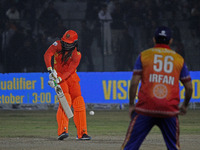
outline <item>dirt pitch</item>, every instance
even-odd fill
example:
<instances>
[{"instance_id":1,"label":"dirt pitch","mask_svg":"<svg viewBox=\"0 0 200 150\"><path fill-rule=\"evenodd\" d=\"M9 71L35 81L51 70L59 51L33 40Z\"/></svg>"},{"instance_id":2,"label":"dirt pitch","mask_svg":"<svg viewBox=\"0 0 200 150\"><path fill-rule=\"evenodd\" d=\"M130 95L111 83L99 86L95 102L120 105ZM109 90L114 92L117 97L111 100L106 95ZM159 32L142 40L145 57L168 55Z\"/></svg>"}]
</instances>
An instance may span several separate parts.
<instances>
[{"instance_id":1,"label":"dirt pitch","mask_svg":"<svg viewBox=\"0 0 200 150\"><path fill-rule=\"evenodd\" d=\"M78 141L73 137L69 137L69 138L62 141L59 141L55 138L42 138L32 137L26 138L22 137L14 138L0 138L0 150L119 150L124 138L125 137L107 136L93 136L91 141ZM140 149L141 150L166 150L165 144L161 135L159 134L149 134L143 143ZM199 150L200 148L200 135L181 135L180 141L182 150Z\"/></svg>"}]
</instances>

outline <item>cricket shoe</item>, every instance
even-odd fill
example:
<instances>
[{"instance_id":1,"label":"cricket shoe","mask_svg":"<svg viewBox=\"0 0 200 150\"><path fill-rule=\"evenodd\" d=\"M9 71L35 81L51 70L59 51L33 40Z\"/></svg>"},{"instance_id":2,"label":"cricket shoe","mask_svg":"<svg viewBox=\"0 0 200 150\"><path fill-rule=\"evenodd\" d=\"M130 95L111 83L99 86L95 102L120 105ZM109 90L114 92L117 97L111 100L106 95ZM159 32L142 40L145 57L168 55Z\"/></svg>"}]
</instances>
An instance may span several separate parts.
<instances>
[{"instance_id":1,"label":"cricket shoe","mask_svg":"<svg viewBox=\"0 0 200 150\"><path fill-rule=\"evenodd\" d=\"M59 136L58 135L58 140L63 140L63 139L68 137L70 135L68 133L64 132Z\"/></svg>"},{"instance_id":2,"label":"cricket shoe","mask_svg":"<svg viewBox=\"0 0 200 150\"><path fill-rule=\"evenodd\" d=\"M91 137L86 134L83 134L81 138L78 138L78 136L75 138L78 140L91 140Z\"/></svg>"}]
</instances>

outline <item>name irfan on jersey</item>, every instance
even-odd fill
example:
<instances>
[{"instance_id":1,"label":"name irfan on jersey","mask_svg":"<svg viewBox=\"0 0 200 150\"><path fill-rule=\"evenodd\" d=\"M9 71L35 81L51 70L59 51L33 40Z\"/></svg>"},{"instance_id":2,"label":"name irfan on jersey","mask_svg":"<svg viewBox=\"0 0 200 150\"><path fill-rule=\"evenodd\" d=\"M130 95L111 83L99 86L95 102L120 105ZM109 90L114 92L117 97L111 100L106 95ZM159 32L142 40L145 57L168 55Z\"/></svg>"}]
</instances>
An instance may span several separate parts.
<instances>
[{"instance_id":1,"label":"name irfan on jersey","mask_svg":"<svg viewBox=\"0 0 200 150\"><path fill-rule=\"evenodd\" d=\"M156 74L150 74L149 77L149 82L164 83L174 85L174 77L166 75Z\"/></svg>"}]
</instances>

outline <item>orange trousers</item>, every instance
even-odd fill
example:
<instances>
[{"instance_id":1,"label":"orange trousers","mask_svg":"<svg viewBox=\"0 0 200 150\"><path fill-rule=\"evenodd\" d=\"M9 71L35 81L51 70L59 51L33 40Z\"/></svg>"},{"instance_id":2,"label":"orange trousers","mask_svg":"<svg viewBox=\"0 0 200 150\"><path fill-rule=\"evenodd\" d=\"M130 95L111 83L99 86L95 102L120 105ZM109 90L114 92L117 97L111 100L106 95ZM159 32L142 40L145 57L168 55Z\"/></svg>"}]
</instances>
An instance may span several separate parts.
<instances>
[{"instance_id":1,"label":"orange trousers","mask_svg":"<svg viewBox=\"0 0 200 150\"><path fill-rule=\"evenodd\" d=\"M80 85L79 83L80 79L77 74L78 73L73 73L69 78L61 82L60 84L70 107L72 106L73 108L74 115L73 119L76 127L77 129L77 134L78 138L81 138L83 134L87 134L86 112L85 103L83 98L81 95L81 90ZM64 112L60 103L59 104L59 105L56 116L58 125L58 135L62 134L64 132L68 133L68 128L69 120Z\"/></svg>"}]
</instances>

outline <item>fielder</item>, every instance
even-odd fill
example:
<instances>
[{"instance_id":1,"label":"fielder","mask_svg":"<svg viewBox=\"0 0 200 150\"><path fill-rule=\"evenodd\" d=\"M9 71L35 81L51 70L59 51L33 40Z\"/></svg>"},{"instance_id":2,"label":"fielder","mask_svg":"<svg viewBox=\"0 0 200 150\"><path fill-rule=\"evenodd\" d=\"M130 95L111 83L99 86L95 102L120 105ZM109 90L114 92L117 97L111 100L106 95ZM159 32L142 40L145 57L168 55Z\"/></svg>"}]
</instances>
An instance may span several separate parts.
<instances>
[{"instance_id":1,"label":"fielder","mask_svg":"<svg viewBox=\"0 0 200 150\"><path fill-rule=\"evenodd\" d=\"M186 114L188 105L193 91L192 87L191 78L188 70L185 64L183 57L174 51L170 49L169 45L172 43L171 32L169 28L163 26L157 28L153 39L155 46L140 53L135 63L133 74L129 91L129 113L131 120L124 142L122 145L122 149L127 150L138 150L140 147L143 141L154 125L157 125L161 131L168 150L180 150L179 137L179 125L178 114L182 115ZM179 109L180 98L179 95L179 80L182 82L185 88L185 98ZM139 90L138 97L138 101L135 105L135 98L138 85L141 80L141 86Z\"/></svg>"},{"instance_id":2,"label":"fielder","mask_svg":"<svg viewBox=\"0 0 200 150\"><path fill-rule=\"evenodd\" d=\"M77 139L84 140L89 140L92 138L87 134L86 113L85 103L81 93L81 91L79 83L80 79L77 74L76 70L80 62L81 57L81 53L77 50L78 44L78 36L76 32L72 30L67 30L61 39L62 40L55 41L48 49L44 54L44 58L47 69L50 73L50 79L48 83L53 89L55 87L55 83L60 85L63 91L68 103L71 108L72 105L74 112L74 122L77 129ZM58 126L58 140L63 140L63 139L68 137L68 124L69 120L66 115L59 101L59 106L57 112L57 117L56 115ZM51 60L53 55L54 57L54 69L52 69Z\"/></svg>"}]
</instances>

